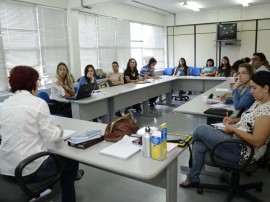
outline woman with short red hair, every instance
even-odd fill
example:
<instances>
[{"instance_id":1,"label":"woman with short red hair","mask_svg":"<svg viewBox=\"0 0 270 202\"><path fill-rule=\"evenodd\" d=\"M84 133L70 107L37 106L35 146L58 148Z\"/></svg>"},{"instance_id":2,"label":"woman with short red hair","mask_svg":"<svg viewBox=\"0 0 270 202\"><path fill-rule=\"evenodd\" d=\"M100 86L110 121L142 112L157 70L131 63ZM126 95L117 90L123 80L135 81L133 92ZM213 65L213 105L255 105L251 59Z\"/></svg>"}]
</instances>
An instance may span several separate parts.
<instances>
[{"instance_id":1,"label":"woman with short red hair","mask_svg":"<svg viewBox=\"0 0 270 202\"><path fill-rule=\"evenodd\" d=\"M10 74L9 83L11 88L10 90L13 94L0 105L0 136L2 137L2 141L0 145L0 173L7 176L14 177L14 173L16 167L21 161L30 156L39 152L47 151L45 143L47 141L56 141L60 139L63 134L63 130L58 126L53 123L47 103L43 100L35 96L38 90L38 80L39 76L37 71L31 67L25 66L18 66L13 68ZM60 179L62 194L62 202L74 202L76 201L74 181L80 179L83 173L82 170L78 170L79 163L76 161L62 157L58 157L61 159L62 167L62 175ZM36 160L25 169L23 175L26 183L31 183L43 180L55 175L57 170L56 164L52 157L44 157Z\"/></svg>"}]
</instances>

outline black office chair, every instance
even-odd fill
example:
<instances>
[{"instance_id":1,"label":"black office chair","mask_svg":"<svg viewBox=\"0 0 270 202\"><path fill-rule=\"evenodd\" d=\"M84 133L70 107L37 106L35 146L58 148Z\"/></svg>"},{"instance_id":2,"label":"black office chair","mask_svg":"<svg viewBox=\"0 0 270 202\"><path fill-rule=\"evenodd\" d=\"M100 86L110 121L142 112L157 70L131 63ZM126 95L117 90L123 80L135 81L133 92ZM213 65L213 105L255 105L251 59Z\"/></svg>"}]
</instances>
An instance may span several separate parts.
<instances>
[{"instance_id":1,"label":"black office chair","mask_svg":"<svg viewBox=\"0 0 270 202\"><path fill-rule=\"evenodd\" d=\"M182 95L186 93L185 91L181 91L178 93L182 96L176 95L178 96L172 95L172 99L174 99L176 101L188 101L189 100L189 96L187 95Z\"/></svg>"},{"instance_id":2,"label":"black office chair","mask_svg":"<svg viewBox=\"0 0 270 202\"><path fill-rule=\"evenodd\" d=\"M238 140L224 140L215 146L212 151L207 152L205 160L205 164L212 166L221 168L227 170L221 175L220 180L227 183L225 185L207 184L201 183L197 189L197 193L202 194L204 188L207 189L223 191L229 192L225 200L227 202L231 201L234 196L240 195L254 202L261 202L263 201L250 194L246 192L246 190L255 188L258 193L262 191L263 182L259 182L244 184L240 185L240 172L244 172L250 175L258 169L258 162L251 163L252 158L254 154L254 147L249 144L245 142ZM215 155L215 151L224 144L239 144L245 147L251 151L251 153L247 161L242 165L238 165L232 164L219 158ZM231 177L229 177L226 171L231 171Z\"/></svg>"},{"instance_id":3,"label":"black office chair","mask_svg":"<svg viewBox=\"0 0 270 202\"><path fill-rule=\"evenodd\" d=\"M16 167L15 172L15 178L10 176L0 175L0 201L7 202L27 202L32 199L39 198L41 193L48 189L52 189L55 184L57 183L60 178L61 174L61 168L60 161L56 155L52 153L48 152L41 152L36 154L35 154L25 159ZM29 184L25 184L23 179L22 176L23 169L29 164L35 160L44 156L49 156L53 157L57 164L57 171L56 175L43 181L38 182Z\"/></svg>"}]
</instances>

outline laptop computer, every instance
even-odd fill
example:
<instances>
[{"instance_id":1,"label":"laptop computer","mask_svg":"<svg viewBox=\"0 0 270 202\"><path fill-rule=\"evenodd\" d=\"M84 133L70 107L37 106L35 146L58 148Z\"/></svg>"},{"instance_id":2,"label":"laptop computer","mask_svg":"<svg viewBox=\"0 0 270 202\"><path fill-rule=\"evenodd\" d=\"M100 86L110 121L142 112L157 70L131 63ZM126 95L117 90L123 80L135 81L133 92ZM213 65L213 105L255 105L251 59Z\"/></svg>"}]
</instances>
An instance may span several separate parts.
<instances>
[{"instance_id":1,"label":"laptop computer","mask_svg":"<svg viewBox=\"0 0 270 202\"><path fill-rule=\"evenodd\" d=\"M77 94L74 96L67 98L65 99L72 100L79 100L85 98L90 97L92 93L96 86L96 84L94 83L88 83L90 84L85 84L81 85L79 89L78 90Z\"/></svg>"}]
</instances>

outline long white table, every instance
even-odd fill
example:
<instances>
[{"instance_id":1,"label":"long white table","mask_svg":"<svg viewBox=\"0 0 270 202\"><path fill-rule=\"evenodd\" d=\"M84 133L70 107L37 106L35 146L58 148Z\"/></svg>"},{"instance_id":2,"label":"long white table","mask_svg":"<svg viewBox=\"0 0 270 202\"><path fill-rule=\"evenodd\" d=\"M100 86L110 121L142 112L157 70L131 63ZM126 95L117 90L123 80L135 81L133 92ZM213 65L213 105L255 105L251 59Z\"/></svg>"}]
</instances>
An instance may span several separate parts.
<instances>
[{"instance_id":1,"label":"long white table","mask_svg":"<svg viewBox=\"0 0 270 202\"><path fill-rule=\"evenodd\" d=\"M182 76L177 78L180 78L174 81L173 80L172 90L183 90L204 92L225 81L229 79L228 77L210 77L192 76Z\"/></svg>"},{"instance_id":2,"label":"long white table","mask_svg":"<svg viewBox=\"0 0 270 202\"><path fill-rule=\"evenodd\" d=\"M167 105L171 104L171 90L182 90L203 91L218 84L225 81L230 78L220 77L197 77L189 76L191 77L184 76L182 77L164 76L160 79L152 80L152 82L143 84L137 84L131 83L103 89L101 89L101 93L97 94L93 94L90 98L86 98L81 100L73 101L71 103L73 118L84 120L90 120L94 118L102 117L102 123L109 123L115 119L115 111L123 109L137 103L143 103L143 115L148 115L149 112L148 99L159 95L166 94L166 103Z\"/></svg>"},{"instance_id":3,"label":"long white table","mask_svg":"<svg viewBox=\"0 0 270 202\"><path fill-rule=\"evenodd\" d=\"M173 151L175 152L169 154L169 155L165 160L161 161L152 160L151 158L144 158L140 152L136 154L127 160L119 159L100 154L99 151L108 146L112 144L112 143L104 141L93 146L85 150L82 150L68 146L67 143L68 142L60 141L56 143L48 143L48 147L51 152L58 154L62 156L76 160L84 164L109 172L123 176L149 184L156 186L161 187L166 189L166 202L177 202L177 158L183 150L181 147ZM78 131L82 131L94 129L100 129L104 131L106 126L105 124L92 122L53 116L55 123L61 125L65 129L73 130Z\"/></svg>"},{"instance_id":4,"label":"long white table","mask_svg":"<svg viewBox=\"0 0 270 202\"><path fill-rule=\"evenodd\" d=\"M230 88L229 84L233 82L235 80L233 79L229 79L225 81L224 81L220 84L211 88L211 89L196 97L190 101L174 109L174 113L179 113L188 114L192 115L193 121L193 127L197 126L199 124L206 124L207 122L207 117L218 117L222 118L222 117L214 115L204 114L204 110L205 111L211 107L205 103L207 102L203 102L203 96L207 96L207 98L210 94L217 95L221 95L225 93L226 92L221 91L217 91L217 89L230 89ZM232 104L227 107L224 107L229 110L233 110L234 112L232 116L236 116L237 113L238 115L238 111L234 109L234 107Z\"/></svg>"},{"instance_id":5,"label":"long white table","mask_svg":"<svg viewBox=\"0 0 270 202\"><path fill-rule=\"evenodd\" d=\"M73 101L69 101L71 102L72 114L73 118L83 120L91 120L98 117L102 116L102 121L103 123L107 123L111 122L110 113L107 113L111 110L109 108L110 104L109 104L118 93L112 93L114 92L106 93L105 93L101 91L100 93L92 93L91 97L79 100Z\"/></svg>"},{"instance_id":6,"label":"long white table","mask_svg":"<svg viewBox=\"0 0 270 202\"><path fill-rule=\"evenodd\" d=\"M171 104L171 97L172 81L179 79L175 77L163 77L160 79L155 79L154 81L152 78L150 83L138 84L131 83L123 85L102 89L102 92L107 93L119 93L111 99L109 105L109 116L111 121L114 120L114 111L119 110L141 102L143 103L143 115L148 115L149 111L148 101L150 98L164 94L166 94L166 104L169 105Z\"/></svg>"}]
</instances>

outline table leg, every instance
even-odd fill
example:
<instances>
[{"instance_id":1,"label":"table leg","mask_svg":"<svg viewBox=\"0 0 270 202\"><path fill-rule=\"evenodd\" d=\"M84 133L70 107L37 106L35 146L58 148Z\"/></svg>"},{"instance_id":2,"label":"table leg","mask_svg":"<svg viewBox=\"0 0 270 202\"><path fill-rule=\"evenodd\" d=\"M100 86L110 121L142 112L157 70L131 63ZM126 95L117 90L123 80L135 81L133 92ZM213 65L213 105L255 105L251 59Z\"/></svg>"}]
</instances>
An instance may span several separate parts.
<instances>
[{"instance_id":1,"label":"table leg","mask_svg":"<svg viewBox=\"0 0 270 202\"><path fill-rule=\"evenodd\" d=\"M171 98L172 94L171 91L167 93L166 94L166 105L171 105Z\"/></svg>"},{"instance_id":2,"label":"table leg","mask_svg":"<svg viewBox=\"0 0 270 202\"><path fill-rule=\"evenodd\" d=\"M167 170L167 174L166 172L167 177L166 182L166 201L169 202L176 202L177 200L177 190L178 186L177 185L177 174L178 170L177 167L177 158L175 158L173 162L169 165L168 164Z\"/></svg>"},{"instance_id":3,"label":"table leg","mask_svg":"<svg viewBox=\"0 0 270 202\"><path fill-rule=\"evenodd\" d=\"M149 113L149 111L148 100L147 100L142 103L143 109L143 113L141 114L145 115L148 115Z\"/></svg>"}]
</instances>

